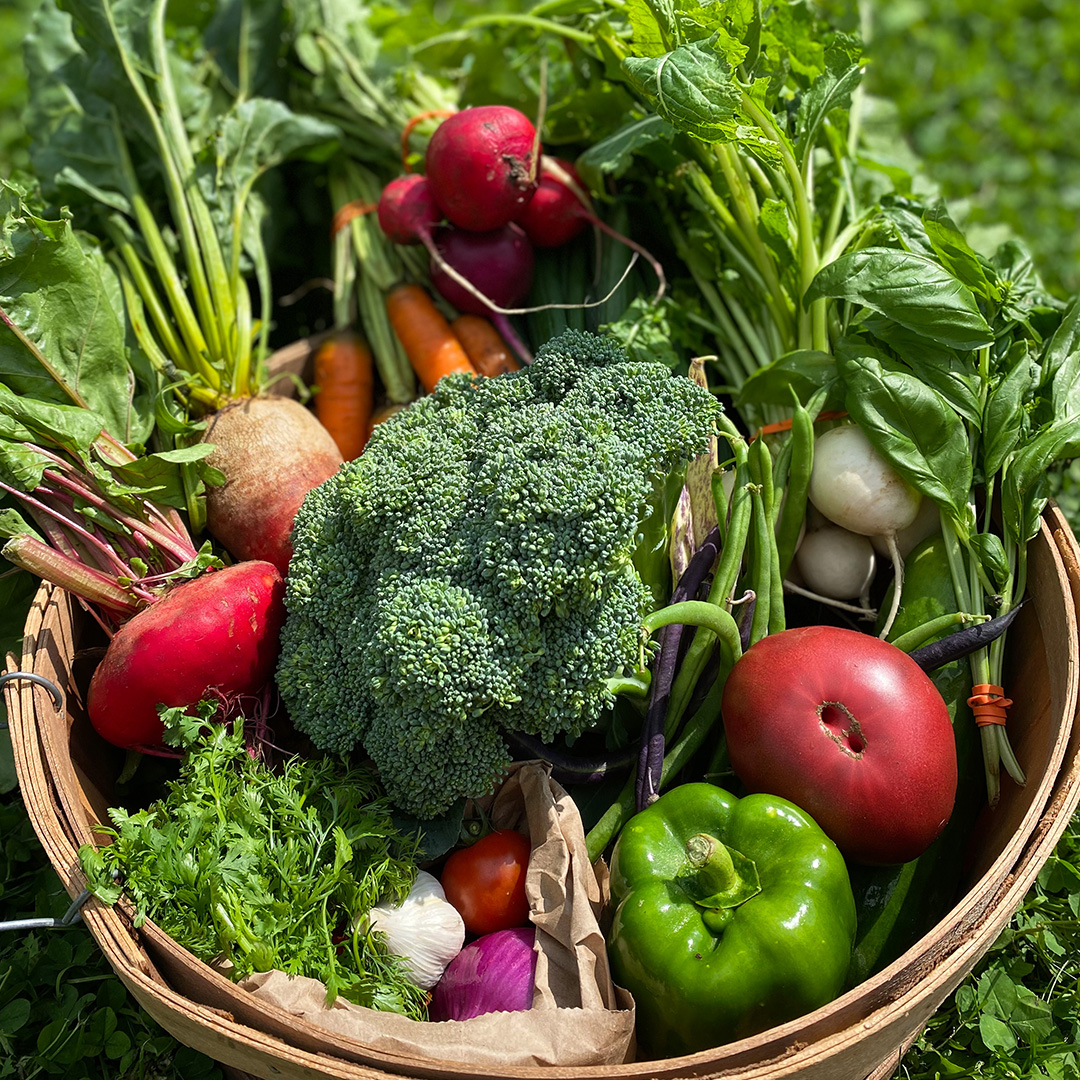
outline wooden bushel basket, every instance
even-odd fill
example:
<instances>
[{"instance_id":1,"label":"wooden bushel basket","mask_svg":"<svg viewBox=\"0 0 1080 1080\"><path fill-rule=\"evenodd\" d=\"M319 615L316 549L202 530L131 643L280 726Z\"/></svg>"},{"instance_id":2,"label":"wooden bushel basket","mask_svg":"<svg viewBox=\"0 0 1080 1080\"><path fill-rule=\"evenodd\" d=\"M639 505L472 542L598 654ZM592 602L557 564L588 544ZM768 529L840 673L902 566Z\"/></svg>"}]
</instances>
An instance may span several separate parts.
<instances>
[{"instance_id":1,"label":"wooden bushel basket","mask_svg":"<svg viewBox=\"0 0 1080 1080\"><path fill-rule=\"evenodd\" d=\"M455 1080L472 1077L536 1080L691 1077L739 1080L884 1080L892 1074L905 1048L991 945L1019 906L1062 834L1080 801L1080 725L1074 725L1078 699L1077 609L1080 602L1080 549L1060 512L1051 505L1030 550L1029 592L1033 599L1010 631L1008 684L1016 701L1010 712L1009 736L1029 782L1021 789L1004 779L1000 806L985 816L972 843L970 866L957 903L935 928L889 967L820 1010L757 1036L686 1057L621 1065L565 1068L468 1066L455 1062L400 1056L375 1050L358 1040L330 1034L248 994L195 959L151 924L136 932L123 902L112 909L92 899L82 907L84 920L121 980L146 1011L175 1038L225 1064L266 1080L368 1080L390 1076ZM52 864L73 898L85 888L76 853L80 844L94 841L93 825L107 820L112 780L119 771L122 753L100 740L85 718L84 694L93 662L79 652L93 625L61 590L43 585L29 614L21 659L9 658L8 669L36 673L54 682L66 695L66 708L58 711L47 689L28 680L10 680L5 688L16 767L30 817Z\"/></svg>"}]
</instances>

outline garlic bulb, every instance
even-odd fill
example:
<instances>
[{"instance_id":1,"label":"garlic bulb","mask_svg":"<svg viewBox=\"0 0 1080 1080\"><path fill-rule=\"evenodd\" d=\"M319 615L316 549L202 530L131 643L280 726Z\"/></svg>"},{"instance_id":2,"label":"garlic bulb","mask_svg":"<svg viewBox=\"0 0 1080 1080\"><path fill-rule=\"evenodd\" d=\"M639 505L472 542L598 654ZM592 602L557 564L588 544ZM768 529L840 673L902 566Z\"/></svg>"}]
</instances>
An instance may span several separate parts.
<instances>
[{"instance_id":1,"label":"garlic bulb","mask_svg":"<svg viewBox=\"0 0 1080 1080\"><path fill-rule=\"evenodd\" d=\"M422 989L431 989L439 980L448 964L463 947L465 935L464 923L460 914L446 899L441 883L428 872L418 871L413 887L400 906L378 905L372 907L368 915L369 927L382 933L389 951L403 959L413 981Z\"/></svg>"}]
</instances>

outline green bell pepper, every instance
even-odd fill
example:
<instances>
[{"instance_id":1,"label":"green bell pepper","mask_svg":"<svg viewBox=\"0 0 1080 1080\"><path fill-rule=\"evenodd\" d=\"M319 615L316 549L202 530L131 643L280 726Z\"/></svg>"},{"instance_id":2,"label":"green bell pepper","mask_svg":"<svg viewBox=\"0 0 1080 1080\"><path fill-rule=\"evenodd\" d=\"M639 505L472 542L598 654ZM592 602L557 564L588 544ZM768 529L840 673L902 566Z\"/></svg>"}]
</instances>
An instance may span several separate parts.
<instances>
[{"instance_id":1,"label":"green bell pepper","mask_svg":"<svg viewBox=\"0 0 1080 1080\"><path fill-rule=\"evenodd\" d=\"M710 783L688 783L673 788L626 823L612 853L610 880L615 909L608 947L613 976L636 999L638 1047L654 1058L680 1056L746 1037L804 1014L833 1000L844 986L855 930L855 908L846 864L835 846L808 815L788 801L761 793L740 799Z\"/></svg>"}]
</instances>

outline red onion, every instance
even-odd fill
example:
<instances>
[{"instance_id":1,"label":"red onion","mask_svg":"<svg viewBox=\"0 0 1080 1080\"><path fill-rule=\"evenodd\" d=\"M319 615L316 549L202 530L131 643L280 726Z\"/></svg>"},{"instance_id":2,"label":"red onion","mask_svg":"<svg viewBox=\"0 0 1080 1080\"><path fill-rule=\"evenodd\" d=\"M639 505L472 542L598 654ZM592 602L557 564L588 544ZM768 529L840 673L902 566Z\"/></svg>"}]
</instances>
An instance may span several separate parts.
<instances>
[{"instance_id":1,"label":"red onion","mask_svg":"<svg viewBox=\"0 0 1080 1080\"><path fill-rule=\"evenodd\" d=\"M494 1011L512 1012L528 1010L532 1007L536 962L536 954L534 950L535 927L497 931L480 937L464 947L450 963L434 989L428 1015L432 1021L464 1020Z\"/></svg>"}]
</instances>

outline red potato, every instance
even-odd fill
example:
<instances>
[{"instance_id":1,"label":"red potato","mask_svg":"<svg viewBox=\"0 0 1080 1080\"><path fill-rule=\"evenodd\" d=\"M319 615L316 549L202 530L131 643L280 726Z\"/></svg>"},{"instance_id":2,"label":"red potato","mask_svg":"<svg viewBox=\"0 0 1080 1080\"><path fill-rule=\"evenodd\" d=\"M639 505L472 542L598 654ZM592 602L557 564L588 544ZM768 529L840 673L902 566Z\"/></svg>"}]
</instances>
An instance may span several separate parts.
<instances>
[{"instance_id":1,"label":"red potato","mask_svg":"<svg viewBox=\"0 0 1080 1080\"><path fill-rule=\"evenodd\" d=\"M175 586L161 598L128 620L115 634L92 677L88 698L88 715L96 731L109 742L125 748L155 747L161 743L163 730L156 706L191 706L208 697L228 700L258 692L271 681L279 652L279 636L285 617L283 579L274 566L262 560L235 564Z\"/></svg>"},{"instance_id":2,"label":"red potato","mask_svg":"<svg viewBox=\"0 0 1080 1080\"><path fill-rule=\"evenodd\" d=\"M775 794L791 801L810 814L848 859L861 864L905 863L921 854L943 829L952 813L958 780L955 740L946 704L930 679L904 651L871 635L826 625L786 630L757 641L734 665L723 692L722 715L733 771L750 792Z\"/></svg>"},{"instance_id":3,"label":"red potato","mask_svg":"<svg viewBox=\"0 0 1080 1080\"><path fill-rule=\"evenodd\" d=\"M225 485L207 490L207 527L214 537L238 560L267 560L284 576L291 556L292 520L308 492L336 473L344 459L332 436L309 410L291 398L267 396L244 399L228 404L210 417L202 438L216 447L207 460L226 476Z\"/></svg>"},{"instance_id":4,"label":"red potato","mask_svg":"<svg viewBox=\"0 0 1080 1080\"><path fill-rule=\"evenodd\" d=\"M536 189L538 164L533 155L539 152L534 125L524 114L508 106L490 105L464 109L442 122L432 135L426 152L425 170L435 201L447 219L459 228L482 232L500 228L512 221L520 214Z\"/></svg>"}]
</instances>

